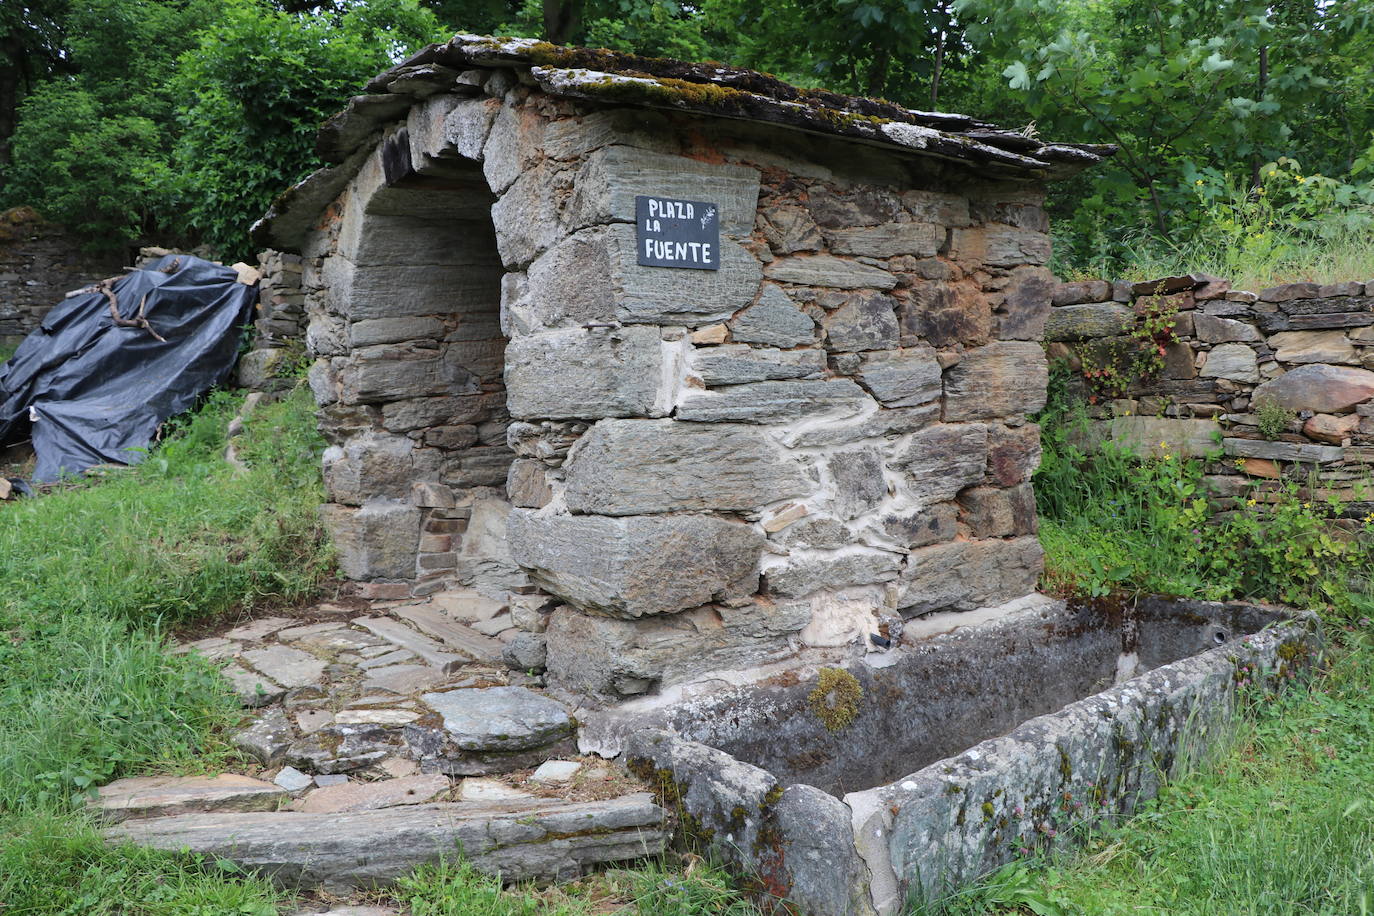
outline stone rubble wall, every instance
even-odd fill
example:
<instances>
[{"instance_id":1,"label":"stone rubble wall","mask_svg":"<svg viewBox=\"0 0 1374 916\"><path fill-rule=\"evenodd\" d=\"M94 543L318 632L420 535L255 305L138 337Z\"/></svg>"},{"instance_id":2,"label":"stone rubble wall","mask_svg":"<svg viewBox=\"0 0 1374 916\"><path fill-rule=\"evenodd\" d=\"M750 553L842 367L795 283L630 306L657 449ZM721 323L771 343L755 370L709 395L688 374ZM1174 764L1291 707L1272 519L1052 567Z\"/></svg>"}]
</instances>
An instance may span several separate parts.
<instances>
[{"instance_id":1,"label":"stone rubble wall","mask_svg":"<svg viewBox=\"0 0 1374 916\"><path fill-rule=\"evenodd\" d=\"M1243 497L1265 498L1265 485L1253 494L1254 484L1291 479L1309 483L1314 473L1323 491L1347 501L1347 526L1370 509L1369 496L1358 489L1374 462L1374 283L1291 283L1254 292L1232 289L1230 281L1206 276L1181 276L1130 284L1095 280L1060 284L1046 328L1047 354L1077 370L1108 364L1142 345L1141 336L1128 336L1149 315L1173 315L1173 329L1146 345L1163 346L1163 370L1132 381L1122 397L1099 396L1089 411L1101 421L1101 432L1151 455L1170 453L1217 458L1208 462L1208 483L1224 509L1235 507ZM1260 411L1266 403L1290 412L1282 432L1260 431Z\"/></svg>"},{"instance_id":2,"label":"stone rubble wall","mask_svg":"<svg viewBox=\"0 0 1374 916\"><path fill-rule=\"evenodd\" d=\"M356 174L304 247L302 264L312 387L322 408L329 521L345 573L378 596L433 589L453 579L484 591L543 592L546 609L525 608L516 624L546 637L553 684L624 697L715 669L750 665L806 647L838 647L898 633L902 616L999 604L1033 591L1042 563L1029 478L1039 459L1038 429L1025 418L1044 404L1047 368L1040 340L1053 286L1041 192L1032 184L983 180L960 166L758 125L552 98L503 69L461 73L456 89L418 102L375 148L363 149ZM635 262L634 196L642 193L719 203L723 269L715 272L639 267Z\"/></svg>"},{"instance_id":3,"label":"stone rubble wall","mask_svg":"<svg viewBox=\"0 0 1374 916\"><path fill-rule=\"evenodd\" d=\"M237 369L238 384L242 387L265 392L279 392L294 384L291 375L304 360L305 296L302 286L302 261L299 255L267 249L258 253L259 293L253 325L253 335L249 350L240 357Z\"/></svg>"},{"instance_id":4,"label":"stone rubble wall","mask_svg":"<svg viewBox=\"0 0 1374 916\"><path fill-rule=\"evenodd\" d=\"M92 255L82 252L79 243L58 227L45 223L31 208L19 207L0 214L0 346L14 346L38 327L49 310L64 299L66 293L89 285L101 279L121 273L123 262L119 255Z\"/></svg>"}]
</instances>

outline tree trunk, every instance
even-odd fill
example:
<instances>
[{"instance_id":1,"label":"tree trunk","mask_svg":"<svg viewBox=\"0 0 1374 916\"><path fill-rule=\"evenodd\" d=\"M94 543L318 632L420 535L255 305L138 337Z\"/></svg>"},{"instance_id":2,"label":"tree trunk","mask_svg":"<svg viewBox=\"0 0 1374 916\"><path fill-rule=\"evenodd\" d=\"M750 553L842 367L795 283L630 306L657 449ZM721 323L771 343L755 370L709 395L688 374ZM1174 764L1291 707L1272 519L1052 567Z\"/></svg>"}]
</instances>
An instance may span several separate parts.
<instances>
[{"instance_id":1,"label":"tree trunk","mask_svg":"<svg viewBox=\"0 0 1374 916\"><path fill-rule=\"evenodd\" d=\"M19 100L19 87L24 75L22 68L22 47L17 35L12 33L4 36L3 45L0 49L0 167L6 166L11 162L10 142L16 126L16 111Z\"/></svg>"},{"instance_id":2,"label":"tree trunk","mask_svg":"<svg viewBox=\"0 0 1374 916\"><path fill-rule=\"evenodd\" d=\"M891 49L883 48L876 51L874 58L868 69L866 91L866 95L873 97L881 96L886 85L888 70L891 59Z\"/></svg>"},{"instance_id":3,"label":"tree trunk","mask_svg":"<svg viewBox=\"0 0 1374 916\"><path fill-rule=\"evenodd\" d=\"M1259 63L1257 87L1257 101L1262 102L1266 93L1269 72L1268 45L1259 47ZM1252 194L1257 193L1261 186L1262 182L1261 170L1262 164L1258 150L1252 153L1251 174L1250 182Z\"/></svg>"},{"instance_id":4,"label":"tree trunk","mask_svg":"<svg viewBox=\"0 0 1374 916\"><path fill-rule=\"evenodd\" d=\"M556 44L565 44L571 42L581 30L583 0L542 0L542 4L545 39Z\"/></svg>"}]
</instances>

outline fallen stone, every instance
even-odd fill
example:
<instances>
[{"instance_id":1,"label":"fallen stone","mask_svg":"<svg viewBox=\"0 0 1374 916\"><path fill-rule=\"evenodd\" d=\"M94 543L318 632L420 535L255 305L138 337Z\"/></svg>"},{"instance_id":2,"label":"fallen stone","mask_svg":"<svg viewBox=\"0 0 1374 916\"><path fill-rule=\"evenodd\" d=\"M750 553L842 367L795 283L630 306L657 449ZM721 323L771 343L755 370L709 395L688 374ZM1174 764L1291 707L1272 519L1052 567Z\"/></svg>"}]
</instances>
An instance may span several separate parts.
<instances>
[{"instance_id":1,"label":"fallen stone","mask_svg":"<svg viewBox=\"0 0 1374 916\"><path fill-rule=\"evenodd\" d=\"M294 733L284 712L279 709L272 709L262 714L252 725L235 733L231 740L236 747L253 756L265 765L269 765L282 758L294 739Z\"/></svg>"},{"instance_id":2,"label":"fallen stone","mask_svg":"<svg viewBox=\"0 0 1374 916\"><path fill-rule=\"evenodd\" d=\"M1259 404L1268 401L1295 410L1310 410L1316 413L1343 413L1374 396L1374 372L1351 367L1320 364L1311 364L1297 367L1255 389L1251 402Z\"/></svg>"},{"instance_id":3,"label":"fallen stone","mask_svg":"<svg viewBox=\"0 0 1374 916\"><path fill-rule=\"evenodd\" d=\"M479 870L511 882L572 879L594 864L655 856L663 851L668 835L667 815L646 792L605 801L574 803L546 799L505 801L499 808L458 804L411 805L339 814L292 812L244 814L197 814L126 822L107 829L107 836L158 849L179 850L230 860L249 870L267 875L285 887L341 892L395 880L420 865L451 857L456 847Z\"/></svg>"},{"instance_id":4,"label":"fallen stone","mask_svg":"<svg viewBox=\"0 0 1374 916\"><path fill-rule=\"evenodd\" d=\"M545 636L541 633L520 632L515 635L503 650L502 658L509 668L516 671L535 672L541 671L546 667L547 657L547 644Z\"/></svg>"},{"instance_id":5,"label":"fallen stone","mask_svg":"<svg viewBox=\"0 0 1374 916\"><path fill-rule=\"evenodd\" d=\"M463 751L486 752L506 752L532 750L552 744L572 733L573 723L564 707L550 698L521 687L488 687L425 694L420 698L442 717L447 739Z\"/></svg>"},{"instance_id":6,"label":"fallen stone","mask_svg":"<svg viewBox=\"0 0 1374 916\"><path fill-rule=\"evenodd\" d=\"M588 431L565 469L565 502L572 512L619 516L700 510L746 510L810 492L814 485L797 463L785 459L781 450L760 430L752 426L719 424L705 426L670 420L601 420Z\"/></svg>"},{"instance_id":7,"label":"fallen stone","mask_svg":"<svg viewBox=\"0 0 1374 916\"><path fill-rule=\"evenodd\" d=\"M415 775L418 771L418 764L413 760L403 757L390 757L378 763L378 769L389 777L396 778Z\"/></svg>"},{"instance_id":8,"label":"fallen stone","mask_svg":"<svg viewBox=\"0 0 1374 916\"><path fill-rule=\"evenodd\" d=\"M335 775L349 773L377 763L397 753L401 749L402 739L399 729L391 730L376 725L344 726L335 724L297 740L285 750L285 762L300 769L319 775Z\"/></svg>"},{"instance_id":9,"label":"fallen stone","mask_svg":"<svg viewBox=\"0 0 1374 916\"><path fill-rule=\"evenodd\" d=\"M294 809L306 813L335 813L364 811L404 805L425 804L452 788L447 776L437 775L419 775L367 783L353 782L319 789L308 794Z\"/></svg>"},{"instance_id":10,"label":"fallen stone","mask_svg":"<svg viewBox=\"0 0 1374 916\"><path fill-rule=\"evenodd\" d=\"M321 774L314 777L312 781L317 787L326 788L338 786L346 784L350 782L350 778L346 775L340 774Z\"/></svg>"},{"instance_id":11,"label":"fallen stone","mask_svg":"<svg viewBox=\"0 0 1374 916\"><path fill-rule=\"evenodd\" d=\"M286 766L274 777L273 781L277 786L286 791L292 793L300 792L312 785L314 781L312 777L291 766Z\"/></svg>"},{"instance_id":12,"label":"fallen stone","mask_svg":"<svg viewBox=\"0 0 1374 916\"><path fill-rule=\"evenodd\" d=\"M306 652L286 646L274 645L268 647L246 651L241 655L247 662L277 683L289 688L317 685L323 676L326 662Z\"/></svg>"},{"instance_id":13,"label":"fallen stone","mask_svg":"<svg viewBox=\"0 0 1374 916\"><path fill-rule=\"evenodd\" d=\"M567 782L582 769L582 764L575 761L564 761L550 760L540 765L530 777L531 782L544 783L556 783Z\"/></svg>"},{"instance_id":14,"label":"fallen stone","mask_svg":"<svg viewBox=\"0 0 1374 916\"><path fill-rule=\"evenodd\" d=\"M224 811L272 811L286 798L286 794L279 786L246 776L230 774L215 776L182 777L170 776L140 777L120 779L99 788L95 796L86 800L87 809L103 822L112 823L134 818L162 817L197 812Z\"/></svg>"},{"instance_id":15,"label":"fallen stone","mask_svg":"<svg viewBox=\"0 0 1374 916\"><path fill-rule=\"evenodd\" d=\"M514 509L506 527L512 555L547 590L573 604L624 617L638 617L703 605L717 594L750 594L755 590L757 565L764 537L749 526L716 518L686 515L615 518L592 516L542 516L531 510Z\"/></svg>"}]
</instances>

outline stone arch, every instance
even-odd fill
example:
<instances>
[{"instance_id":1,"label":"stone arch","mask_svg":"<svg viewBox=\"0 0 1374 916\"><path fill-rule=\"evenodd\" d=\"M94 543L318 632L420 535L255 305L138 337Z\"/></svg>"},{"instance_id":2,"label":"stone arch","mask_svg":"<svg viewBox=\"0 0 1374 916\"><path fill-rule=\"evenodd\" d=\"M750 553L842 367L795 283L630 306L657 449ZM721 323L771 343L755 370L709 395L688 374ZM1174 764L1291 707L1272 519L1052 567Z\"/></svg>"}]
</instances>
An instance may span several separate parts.
<instances>
[{"instance_id":1,"label":"stone arch","mask_svg":"<svg viewBox=\"0 0 1374 916\"><path fill-rule=\"evenodd\" d=\"M330 504L324 510L346 576L369 584L372 594L425 593L453 579L500 589L524 584L523 574L510 562L487 517L504 517L506 476L514 456L505 442L509 421L503 377L505 348L500 307L503 271L491 210L496 200L478 160L446 146L435 155L420 151L405 126L394 129L376 146L331 210L333 224L323 262L325 309L312 317L311 348L329 357L311 376L323 413L322 426L331 446L323 461ZM464 538L483 542L464 549Z\"/></svg>"}]
</instances>

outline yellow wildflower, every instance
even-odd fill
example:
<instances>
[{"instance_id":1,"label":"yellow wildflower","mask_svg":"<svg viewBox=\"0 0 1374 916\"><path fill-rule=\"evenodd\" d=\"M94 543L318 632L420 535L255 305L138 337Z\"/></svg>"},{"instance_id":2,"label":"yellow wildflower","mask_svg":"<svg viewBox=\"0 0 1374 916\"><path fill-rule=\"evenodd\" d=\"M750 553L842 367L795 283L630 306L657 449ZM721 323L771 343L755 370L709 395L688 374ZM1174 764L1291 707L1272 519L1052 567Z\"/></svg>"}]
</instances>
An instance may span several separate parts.
<instances>
[{"instance_id":1,"label":"yellow wildflower","mask_svg":"<svg viewBox=\"0 0 1374 916\"><path fill-rule=\"evenodd\" d=\"M1257 499L1251 497L1246 504L1249 507L1254 507L1257 503Z\"/></svg>"}]
</instances>

